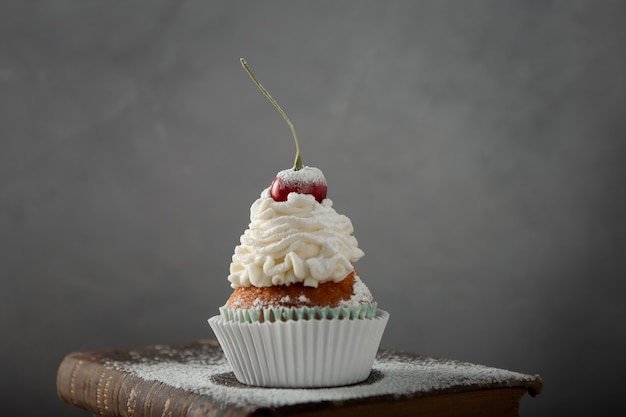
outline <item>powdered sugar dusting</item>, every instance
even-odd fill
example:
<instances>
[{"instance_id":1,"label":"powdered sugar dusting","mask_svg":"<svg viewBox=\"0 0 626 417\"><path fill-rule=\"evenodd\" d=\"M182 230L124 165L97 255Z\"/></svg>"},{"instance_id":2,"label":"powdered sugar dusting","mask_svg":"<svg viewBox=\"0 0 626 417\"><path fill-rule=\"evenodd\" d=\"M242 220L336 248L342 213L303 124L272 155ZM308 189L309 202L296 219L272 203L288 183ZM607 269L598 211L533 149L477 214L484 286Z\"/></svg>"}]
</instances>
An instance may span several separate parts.
<instances>
[{"instance_id":1,"label":"powdered sugar dusting","mask_svg":"<svg viewBox=\"0 0 626 417\"><path fill-rule=\"evenodd\" d=\"M280 178L287 184L299 184L303 183L314 184L326 184L326 180L321 170L315 167L304 166L300 170L288 169L278 172L276 176Z\"/></svg>"},{"instance_id":2,"label":"powdered sugar dusting","mask_svg":"<svg viewBox=\"0 0 626 417\"><path fill-rule=\"evenodd\" d=\"M537 382L538 377L500 369L456 361L398 354L386 351L379 353L373 367L373 377L361 384L343 387L312 389L261 388L223 382L233 380L231 368L220 349L206 347L206 349L170 352L166 348L152 358L136 358L131 362L111 362L109 365L149 381L155 381L212 398L225 404L244 406L251 405L258 407L276 407L314 402L329 401L333 402L380 396L392 395L396 398L408 398L422 395L433 391L453 389L460 391L482 386L515 386L528 388Z\"/></svg>"},{"instance_id":3,"label":"powdered sugar dusting","mask_svg":"<svg viewBox=\"0 0 626 417\"><path fill-rule=\"evenodd\" d=\"M350 298L346 300L342 300L339 305L342 307L348 307L354 305L372 303L373 301L373 297L369 289L362 281L359 276L355 275L354 277L355 281L353 285L353 292Z\"/></svg>"}]
</instances>

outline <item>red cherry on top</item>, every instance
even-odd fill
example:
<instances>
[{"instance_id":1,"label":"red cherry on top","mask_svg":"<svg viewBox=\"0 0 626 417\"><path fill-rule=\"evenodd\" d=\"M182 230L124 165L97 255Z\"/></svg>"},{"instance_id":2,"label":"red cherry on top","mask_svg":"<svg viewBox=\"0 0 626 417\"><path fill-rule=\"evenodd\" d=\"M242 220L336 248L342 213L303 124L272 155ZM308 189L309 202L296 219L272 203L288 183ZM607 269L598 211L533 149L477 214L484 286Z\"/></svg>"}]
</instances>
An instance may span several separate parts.
<instances>
[{"instance_id":1,"label":"red cherry on top","mask_svg":"<svg viewBox=\"0 0 626 417\"><path fill-rule=\"evenodd\" d=\"M288 193L295 192L301 194L309 194L314 196L316 200L321 203L326 197L327 193L327 184L324 175L319 169L311 167L304 167L298 170L290 169L279 172L273 181L270 187L270 196L277 202L287 201Z\"/></svg>"},{"instance_id":2,"label":"red cherry on top","mask_svg":"<svg viewBox=\"0 0 626 417\"><path fill-rule=\"evenodd\" d=\"M280 114L288 125L291 131L296 147L296 155L293 169L284 170L279 172L270 187L270 195L274 200L279 202L286 201L291 192L313 195L317 201L321 203L326 198L327 192L327 185L323 173L317 168L303 166L297 137L294 126L284 112L263 86L259 82L248 67L245 60L241 57L240 62L254 83Z\"/></svg>"}]
</instances>

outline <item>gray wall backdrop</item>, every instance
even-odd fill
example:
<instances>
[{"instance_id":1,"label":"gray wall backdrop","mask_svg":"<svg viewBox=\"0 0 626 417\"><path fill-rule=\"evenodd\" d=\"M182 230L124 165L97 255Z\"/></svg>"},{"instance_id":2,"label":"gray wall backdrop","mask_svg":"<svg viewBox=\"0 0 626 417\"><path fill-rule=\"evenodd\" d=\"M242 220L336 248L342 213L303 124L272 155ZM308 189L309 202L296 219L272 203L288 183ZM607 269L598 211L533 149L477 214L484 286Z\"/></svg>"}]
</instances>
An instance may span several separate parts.
<instances>
[{"instance_id":1,"label":"gray wall backdrop","mask_svg":"<svg viewBox=\"0 0 626 417\"><path fill-rule=\"evenodd\" d=\"M65 354L78 350L182 342L214 337L206 322L231 293L226 278L232 251L249 220L249 206L278 171L292 165L294 148L288 128L238 65L242 55L290 116L300 136L305 163L323 169L337 210L351 217L365 256L356 267L391 319L382 346L543 375L546 385L542 396L522 400L523 416L610 414L621 404L626 330L624 292L626 115L626 2L616 1L390 1L383 2L287 1L5 1L0 2L0 251L1 411L3 415L86 415L56 398L56 368Z\"/></svg>"}]
</instances>

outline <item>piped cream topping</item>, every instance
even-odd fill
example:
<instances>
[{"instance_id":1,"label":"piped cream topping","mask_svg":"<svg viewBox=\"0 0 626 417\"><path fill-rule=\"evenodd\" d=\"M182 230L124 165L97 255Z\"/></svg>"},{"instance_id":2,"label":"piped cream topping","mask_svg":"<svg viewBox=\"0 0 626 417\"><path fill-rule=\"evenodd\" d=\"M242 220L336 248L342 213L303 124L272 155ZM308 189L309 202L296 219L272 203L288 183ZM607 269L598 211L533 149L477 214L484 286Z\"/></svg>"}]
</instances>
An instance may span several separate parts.
<instances>
[{"instance_id":1,"label":"piped cream topping","mask_svg":"<svg viewBox=\"0 0 626 417\"><path fill-rule=\"evenodd\" d=\"M290 193L286 202L277 202L272 199L267 188L251 206L249 227L240 238L240 245L236 246L230 267L230 274L228 278L233 288L244 286L266 287L274 285L287 285L300 282L307 286L316 287L321 283L330 281L339 282L354 270L353 263L363 256L363 251L358 248L358 243L353 234L353 227L349 218L336 212L332 207L332 200L326 198L319 204L312 195Z\"/></svg>"}]
</instances>

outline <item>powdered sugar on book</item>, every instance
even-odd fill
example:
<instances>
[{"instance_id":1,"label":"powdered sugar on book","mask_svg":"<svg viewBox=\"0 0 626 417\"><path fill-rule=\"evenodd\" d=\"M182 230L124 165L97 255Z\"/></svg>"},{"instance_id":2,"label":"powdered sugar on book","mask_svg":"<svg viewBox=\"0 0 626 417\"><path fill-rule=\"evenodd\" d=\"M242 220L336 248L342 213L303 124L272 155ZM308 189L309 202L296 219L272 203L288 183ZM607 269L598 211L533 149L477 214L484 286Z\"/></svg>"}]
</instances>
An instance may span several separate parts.
<instances>
[{"instance_id":1,"label":"powdered sugar on book","mask_svg":"<svg viewBox=\"0 0 626 417\"><path fill-rule=\"evenodd\" d=\"M132 356L130 361L109 361L107 365L119 370L127 372L148 381L155 381L211 398L222 403L245 406L249 404L264 407L276 407L323 401L335 402L370 397L388 396L412 398L439 391L462 391L487 387L525 386L533 396L533 388L540 377L501 369L444 359L439 359L381 351L374 364L372 373L366 381L352 386L313 389L261 388L243 385L234 378L231 368L220 349L208 343L204 349L182 350L173 351L171 347L163 346L152 358L142 355Z\"/></svg>"}]
</instances>

